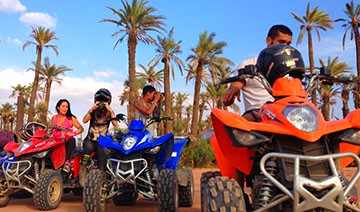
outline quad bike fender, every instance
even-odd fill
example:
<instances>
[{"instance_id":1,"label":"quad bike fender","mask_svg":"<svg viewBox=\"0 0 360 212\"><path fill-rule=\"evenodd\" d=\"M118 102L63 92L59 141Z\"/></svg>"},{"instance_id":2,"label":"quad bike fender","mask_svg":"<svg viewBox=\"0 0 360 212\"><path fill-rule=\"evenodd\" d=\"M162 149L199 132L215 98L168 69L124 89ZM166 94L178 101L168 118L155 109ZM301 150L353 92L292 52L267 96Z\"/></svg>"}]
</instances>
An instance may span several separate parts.
<instances>
[{"instance_id":1,"label":"quad bike fender","mask_svg":"<svg viewBox=\"0 0 360 212\"><path fill-rule=\"evenodd\" d=\"M234 176L234 168L230 161L227 160L224 156L221 150L218 142L215 135L210 138L210 142L212 146L217 164L220 170L222 176L226 176L230 178L233 178Z\"/></svg>"},{"instance_id":2,"label":"quad bike fender","mask_svg":"<svg viewBox=\"0 0 360 212\"><path fill-rule=\"evenodd\" d=\"M348 121L353 128L360 128L360 109L356 109L348 114L345 118L344 120ZM340 143L340 152L350 152L355 154L358 155L360 154L360 146L352 144L346 143ZM341 159L341 167L344 168L346 167L353 162L353 158L349 157L347 157Z\"/></svg>"},{"instance_id":3,"label":"quad bike fender","mask_svg":"<svg viewBox=\"0 0 360 212\"><path fill-rule=\"evenodd\" d=\"M71 167L73 171L73 177L76 178L79 176L80 166L81 166L81 162L83 155L84 154L80 154L76 156L77 157L72 158L70 163L72 164ZM92 153L91 158L93 154L94 156L94 153Z\"/></svg>"},{"instance_id":4,"label":"quad bike fender","mask_svg":"<svg viewBox=\"0 0 360 212\"><path fill-rule=\"evenodd\" d=\"M57 146L56 146L51 153L51 160L53 164L55 170L56 169L57 169L64 165L66 152L65 147L65 143L62 144Z\"/></svg>"},{"instance_id":5,"label":"quad bike fender","mask_svg":"<svg viewBox=\"0 0 360 212\"><path fill-rule=\"evenodd\" d=\"M19 143L13 142L15 141L11 141L9 142L5 145L3 149L5 150L3 151L10 152L15 152L18 148L20 146Z\"/></svg>"},{"instance_id":6,"label":"quad bike fender","mask_svg":"<svg viewBox=\"0 0 360 212\"><path fill-rule=\"evenodd\" d=\"M161 148L159 153L157 154L156 158L156 162L159 168L164 167L165 167L166 163L170 160L174 147L174 134L173 136L172 132L161 137L156 141L155 142L159 145L154 145L154 147L160 145L161 143ZM157 141L161 138L161 142ZM157 143L158 142L160 143Z\"/></svg>"},{"instance_id":7,"label":"quad bike fender","mask_svg":"<svg viewBox=\"0 0 360 212\"><path fill-rule=\"evenodd\" d=\"M357 109L353 111L348 114L345 118L347 120L351 123L353 127L358 128L360 128L360 109Z\"/></svg>"},{"instance_id":8,"label":"quad bike fender","mask_svg":"<svg viewBox=\"0 0 360 212\"><path fill-rule=\"evenodd\" d=\"M340 152L349 152L353 153L357 155L359 155L360 151L360 146L355 145L347 143L340 143ZM351 164L354 160L352 157L343 157L345 158L341 158L341 168L344 168Z\"/></svg>"},{"instance_id":9,"label":"quad bike fender","mask_svg":"<svg viewBox=\"0 0 360 212\"><path fill-rule=\"evenodd\" d=\"M252 159L255 154L255 152L246 147L239 147L233 146L232 141L229 136L225 130L224 125L230 126L234 125L243 127L240 129L247 129L251 128L251 123L242 117L238 115L234 116L234 113L224 111L214 108L212 111L211 115L215 133L217 139L212 139L212 144L215 152L220 150L221 154L218 154L217 163L230 164L233 166L230 168L232 171L234 167L242 172L246 174L250 174L253 163ZM214 148L213 143L218 145L218 148ZM219 171L223 172L222 170Z\"/></svg>"},{"instance_id":10,"label":"quad bike fender","mask_svg":"<svg viewBox=\"0 0 360 212\"><path fill-rule=\"evenodd\" d=\"M166 162L165 167L167 169L171 169L175 170L177 167L180 160L181 155L183 148L185 145L189 140L189 138L187 137L182 138L184 139L177 139L177 137L175 137L174 145L173 148L171 156L171 158Z\"/></svg>"}]
</instances>

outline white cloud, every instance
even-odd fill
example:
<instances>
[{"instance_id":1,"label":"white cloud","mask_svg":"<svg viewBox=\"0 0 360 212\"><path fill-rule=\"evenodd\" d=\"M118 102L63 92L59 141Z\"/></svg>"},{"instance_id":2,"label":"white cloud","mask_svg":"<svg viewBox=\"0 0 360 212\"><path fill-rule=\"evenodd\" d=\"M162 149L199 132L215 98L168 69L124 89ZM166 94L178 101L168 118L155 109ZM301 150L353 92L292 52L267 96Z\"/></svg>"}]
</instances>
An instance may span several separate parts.
<instances>
[{"instance_id":1,"label":"white cloud","mask_svg":"<svg viewBox=\"0 0 360 212\"><path fill-rule=\"evenodd\" d=\"M116 76L116 72L114 71L94 71L94 73L95 77L102 78L107 78Z\"/></svg>"},{"instance_id":2,"label":"white cloud","mask_svg":"<svg viewBox=\"0 0 360 212\"><path fill-rule=\"evenodd\" d=\"M33 26L33 25L46 27L47 28L55 28L57 23L57 19L53 17L46 13L32 12L28 12L30 13L25 13L21 15L19 19L20 21L21 22L29 26Z\"/></svg>"},{"instance_id":3,"label":"white cloud","mask_svg":"<svg viewBox=\"0 0 360 212\"><path fill-rule=\"evenodd\" d=\"M19 40L20 39L8 37L6 40L8 43L20 45L23 43Z\"/></svg>"},{"instance_id":4,"label":"white cloud","mask_svg":"<svg viewBox=\"0 0 360 212\"><path fill-rule=\"evenodd\" d=\"M78 117L80 121L93 103L93 96L96 91L101 88L108 88L112 94L112 101L111 105L116 113L122 113L126 114L126 105L120 106L119 97L122 93L124 88L121 82L114 80L110 82L101 81L97 78L92 78L88 77L84 78L77 78L64 76L60 86L58 83L53 83L51 91L51 95L49 107L49 111L54 114L55 110L55 106L58 100L62 98L65 98L69 100L71 105L71 109L74 115ZM0 79L6 79L1 81L0 86L0 106L8 102L12 104L16 103L16 98L8 99L12 91L11 86L15 86L18 84L23 85L27 85L33 81L34 75L34 71L20 71L12 68L8 68L0 71Z\"/></svg>"},{"instance_id":5,"label":"white cloud","mask_svg":"<svg viewBox=\"0 0 360 212\"><path fill-rule=\"evenodd\" d=\"M23 6L19 0L0 0L0 11L11 13L14 12L22 12L26 11L26 7L24 5Z\"/></svg>"}]
</instances>

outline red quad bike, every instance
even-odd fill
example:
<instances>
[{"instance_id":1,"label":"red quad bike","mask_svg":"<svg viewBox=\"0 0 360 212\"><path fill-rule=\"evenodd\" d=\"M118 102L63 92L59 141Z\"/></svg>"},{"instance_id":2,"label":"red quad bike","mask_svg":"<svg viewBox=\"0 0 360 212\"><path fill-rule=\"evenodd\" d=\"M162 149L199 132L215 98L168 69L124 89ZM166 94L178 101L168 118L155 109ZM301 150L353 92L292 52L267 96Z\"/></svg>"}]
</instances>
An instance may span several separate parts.
<instances>
[{"instance_id":1,"label":"red quad bike","mask_svg":"<svg viewBox=\"0 0 360 212\"><path fill-rule=\"evenodd\" d=\"M4 148L8 155L6 159L2 161L2 170L4 174L0 178L0 207L6 206L12 194L24 190L32 194L35 206L40 210L51 210L57 208L61 201L62 194L71 191L76 195L82 195L82 188L78 182L78 179L82 154L80 151L75 151L70 162L71 166L69 171L64 171L62 168L65 162L65 131L73 130L71 129L55 126L50 129L38 123L29 123L27 126L27 132L34 131L30 138L20 143L10 142ZM57 139L52 136L54 130L61 131L61 138Z\"/></svg>"},{"instance_id":2,"label":"red quad bike","mask_svg":"<svg viewBox=\"0 0 360 212\"><path fill-rule=\"evenodd\" d=\"M271 89L265 78L255 72L254 67L239 70L239 76L226 79L221 83L227 83L259 75L264 85L275 98L274 102L263 105L260 111L261 117L261 122L250 122L239 115L228 111L213 108L211 114L215 135L210 138L212 146L220 172L206 172L201 175L201 211L360 211L356 206L357 201L357 191L354 185L360 175L359 167L360 137L360 110L354 110L342 120L325 121L321 113L315 105L308 101L306 94L320 83L348 83L352 81L346 79L336 78L330 75L328 70L321 69L319 74L307 77L307 92L303 87L302 83L299 79L291 78L278 78ZM357 170L350 180L345 179L342 169L352 163L355 165ZM249 188L247 194L243 191L245 186Z\"/></svg>"}]
</instances>

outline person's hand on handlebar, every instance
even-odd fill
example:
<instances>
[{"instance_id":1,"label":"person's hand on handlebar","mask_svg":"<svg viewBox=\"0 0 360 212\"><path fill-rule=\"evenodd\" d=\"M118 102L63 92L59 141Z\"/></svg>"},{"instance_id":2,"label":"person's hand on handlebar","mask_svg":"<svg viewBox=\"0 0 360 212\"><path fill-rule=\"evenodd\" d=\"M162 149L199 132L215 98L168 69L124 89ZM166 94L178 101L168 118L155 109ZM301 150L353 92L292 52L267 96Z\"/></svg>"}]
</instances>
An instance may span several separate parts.
<instances>
[{"instance_id":1,"label":"person's hand on handlebar","mask_svg":"<svg viewBox=\"0 0 360 212\"><path fill-rule=\"evenodd\" d=\"M225 106L229 106L234 103L235 97L236 97L239 102L241 101L240 98L240 91L243 86L243 83L241 82L233 82L227 92L223 98L223 102Z\"/></svg>"}]
</instances>

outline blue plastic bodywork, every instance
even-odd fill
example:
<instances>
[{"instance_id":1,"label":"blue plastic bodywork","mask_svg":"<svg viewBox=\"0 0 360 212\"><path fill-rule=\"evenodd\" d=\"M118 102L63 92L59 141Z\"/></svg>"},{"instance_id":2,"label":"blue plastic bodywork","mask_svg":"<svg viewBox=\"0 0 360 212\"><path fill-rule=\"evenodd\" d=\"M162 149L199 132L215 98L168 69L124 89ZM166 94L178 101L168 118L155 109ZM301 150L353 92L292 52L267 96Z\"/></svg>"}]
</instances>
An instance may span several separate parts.
<instances>
[{"instance_id":1,"label":"blue plastic bodywork","mask_svg":"<svg viewBox=\"0 0 360 212\"><path fill-rule=\"evenodd\" d=\"M6 154L7 155L0 156L0 166L1 168L4 162L8 162L8 161L12 162L16 160L15 156L10 157ZM10 168L11 168L11 165L8 165L8 167L4 167L5 169Z\"/></svg>"},{"instance_id":2,"label":"blue plastic bodywork","mask_svg":"<svg viewBox=\"0 0 360 212\"><path fill-rule=\"evenodd\" d=\"M188 139L185 139L174 142L174 134L170 133L157 138L153 138L148 130L144 130L144 123L140 120L133 120L130 124L129 129L130 131L124 135L121 142L113 141L112 136L109 135L105 136L100 135L98 141L100 146L107 148L111 148L124 154L128 155L134 152L142 150L149 150L158 146L162 147L156 156L156 163L158 168L161 169L166 168L175 170L178 165L183 147L187 143ZM123 142L129 137L135 138L136 142L131 149L124 149Z\"/></svg>"},{"instance_id":3,"label":"blue plastic bodywork","mask_svg":"<svg viewBox=\"0 0 360 212\"><path fill-rule=\"evenodd\" d=\"M171 169L175 170L179 163L182 151L183 148L188 141L188 138L185 138L181 140L176 140L174 143L173 149L170 160L168 160L165 166L166 169Z\"/></svg>"}]
</instances>

